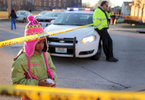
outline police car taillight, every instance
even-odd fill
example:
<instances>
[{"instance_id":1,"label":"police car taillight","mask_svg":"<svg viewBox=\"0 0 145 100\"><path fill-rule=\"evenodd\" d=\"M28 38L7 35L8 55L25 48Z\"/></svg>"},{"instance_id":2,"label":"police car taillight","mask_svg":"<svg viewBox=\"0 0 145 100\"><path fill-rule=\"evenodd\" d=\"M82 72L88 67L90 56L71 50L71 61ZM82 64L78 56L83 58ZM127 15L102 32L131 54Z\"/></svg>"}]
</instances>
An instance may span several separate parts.
<instances>
[{"instance_id":1,"label":"police car taillight","mask_svg":"<svg viewBox=\"0 0 145 100\"><path fill-rule=\"evenodd\" d=\"M90 11L92 9L89 8L85 8L85 11Z\"/></svg>"}]
</instances>

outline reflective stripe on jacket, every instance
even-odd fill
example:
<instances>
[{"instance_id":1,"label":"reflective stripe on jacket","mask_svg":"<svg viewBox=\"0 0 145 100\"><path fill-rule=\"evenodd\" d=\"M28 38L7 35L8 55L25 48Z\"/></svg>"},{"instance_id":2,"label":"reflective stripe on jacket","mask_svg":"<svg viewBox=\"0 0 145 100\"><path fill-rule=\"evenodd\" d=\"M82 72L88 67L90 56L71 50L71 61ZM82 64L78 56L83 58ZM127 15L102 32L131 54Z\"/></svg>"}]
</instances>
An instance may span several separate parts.
<instances>
[{"instance_id":1,"label":"reflective stripe on jacket","mask_svg":"<svg viewBox=\"0 0 145 100\"><path fill-rule=\"evenodd\" d=\"M93 17L93 21L94 27L95 29L99 29L100 30L104 28L108 28L108 24L107 19L104 12L99 8L97 8L94 12Z\"/></svg>"}]
</instances>

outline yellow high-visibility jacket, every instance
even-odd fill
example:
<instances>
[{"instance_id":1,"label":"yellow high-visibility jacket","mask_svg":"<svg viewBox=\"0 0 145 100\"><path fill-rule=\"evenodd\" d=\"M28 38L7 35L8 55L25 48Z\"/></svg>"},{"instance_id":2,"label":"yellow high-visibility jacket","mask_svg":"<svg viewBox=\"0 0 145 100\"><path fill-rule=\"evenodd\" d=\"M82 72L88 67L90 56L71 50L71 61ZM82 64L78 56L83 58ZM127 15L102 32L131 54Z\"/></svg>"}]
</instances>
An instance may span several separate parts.
<instances>
[{"instance_id":1,"label":"yellow high-visibility jacket","mask_svg":"<svg viewBox=\"0 0 145 100\"><path fill-rule=\"evenodd\" d=\"M106 13L108 17L109 19L111 15L111 14L112 13L107 11Z\"/></svg>"},{"instance_id":2,"label":"yellow high-visibility jacket","mask_svg":"<svg viewBox=\"0 0 145 100\"><path fill-rule=\"evenodd\" d=\"M97 8L94 12L93 17L93 21L94 27L95 29L99 29L100 30L104 28L108 28L108 23L107 18L104 12L99 8Z\"/></svg>"}]
</instances>

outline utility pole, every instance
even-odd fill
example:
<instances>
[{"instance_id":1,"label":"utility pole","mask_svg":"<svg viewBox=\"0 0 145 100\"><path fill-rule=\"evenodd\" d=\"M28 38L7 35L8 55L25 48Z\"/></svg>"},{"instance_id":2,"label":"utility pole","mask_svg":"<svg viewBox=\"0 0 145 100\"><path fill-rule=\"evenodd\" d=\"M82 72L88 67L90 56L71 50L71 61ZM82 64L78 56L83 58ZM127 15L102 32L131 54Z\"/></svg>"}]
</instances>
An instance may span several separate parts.
<instances>
[{"instance_id":1,"label":"utility pole","mask_svg":"<svg viewBox=\"0 0 145 100\"><path fill-rule=\"evenodd\" d=\"M11 11L11 0L7 0L8 8L7 7L8 15L10 15Z\"/></svg>"}]
</instances>

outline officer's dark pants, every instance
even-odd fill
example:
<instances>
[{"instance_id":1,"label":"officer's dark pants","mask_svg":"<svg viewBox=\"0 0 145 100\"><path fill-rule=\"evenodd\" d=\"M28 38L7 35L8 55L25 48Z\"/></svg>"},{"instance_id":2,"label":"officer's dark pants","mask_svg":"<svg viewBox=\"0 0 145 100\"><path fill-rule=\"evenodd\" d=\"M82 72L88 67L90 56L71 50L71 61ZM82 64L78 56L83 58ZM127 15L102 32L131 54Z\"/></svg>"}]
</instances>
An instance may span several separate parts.
<instances>
[{"instance_id":1,"label":"officer's dark pants","mask_svg":"<svg viewBox=\"0 0 145 100\"><path fill-rule=\"evenodd\" d=\"M108 23L110 24L110 19L108 19Z\"/></svg>"},{"instance_id":2,"label":"officer's dark pants","mask_svg":"<svg viewBox=\"0 0 145 100\"><path fill-rule=\"evenodd\" d=\"M101 31L97 29L95 29L98 33L99 34L101 39L103 43L103 49L106 56L106 60L107 60L112 57L113 57L113 43L112 45L113 42L107 30L108 29L104 29Z\"/></svg>"}]
</instances>

